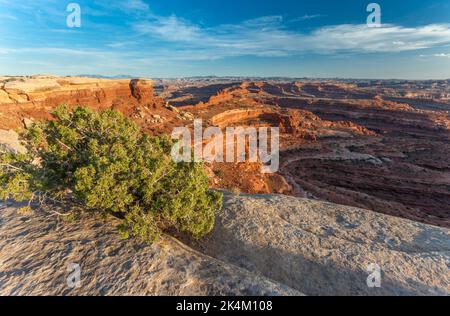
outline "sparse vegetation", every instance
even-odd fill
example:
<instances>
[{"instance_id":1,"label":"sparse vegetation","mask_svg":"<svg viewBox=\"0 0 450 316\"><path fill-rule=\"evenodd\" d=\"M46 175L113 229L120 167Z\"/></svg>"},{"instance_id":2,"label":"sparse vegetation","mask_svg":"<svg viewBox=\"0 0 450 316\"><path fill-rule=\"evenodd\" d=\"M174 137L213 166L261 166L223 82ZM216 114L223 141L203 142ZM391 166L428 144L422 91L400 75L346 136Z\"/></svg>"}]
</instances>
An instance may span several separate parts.
<instances>
[{"instance_id":1,"label":"sparse vegetation","mask_svg":"<svg viewBox=\"0 0 450 316\"><path fill-rule=\"evenodd\" d=\"M221 180L224 176L224 174L223 170L217 169L213 170L213 171L216 177L220 178Z\"/></svg>"},{"instance_id":2,"label":"sparse vegetation","mask_svg":"<svg viewBox=\"0 0 450 316\"><path fill-rule=\"evenodd\" d=\"M0 199L13 199L17 201L28 201L28 207L38 204L42 206L49 202L77 206L89 212L98 212L115 216L122 220L120 231L124 237L137 236L150 243L154 242L165 228L174 228L189 233L198 239L213 229L215 213L221 206L221 194L208 189L208 179L201 164L197 163L175 163L170 156L172 141L165 137L151 137L142 133L135 124L118 112L109 110L98 113L83 107L78 107L70 111L63 105L54 111L54 120L35 124L22 134L27 147L28 154L0 153Z\"/></svg>"}]
</instances>

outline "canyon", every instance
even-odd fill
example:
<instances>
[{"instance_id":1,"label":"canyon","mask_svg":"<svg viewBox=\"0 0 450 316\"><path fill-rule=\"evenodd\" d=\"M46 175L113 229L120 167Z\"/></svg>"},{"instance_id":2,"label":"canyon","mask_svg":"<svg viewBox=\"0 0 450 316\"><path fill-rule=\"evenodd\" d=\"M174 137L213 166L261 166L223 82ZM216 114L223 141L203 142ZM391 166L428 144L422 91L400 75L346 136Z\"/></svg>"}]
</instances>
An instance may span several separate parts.
<instances>
[{"instance_id":1,"label":"canyon","mask_svg":"<svg viewBox=\"0 0 450 316\"><path fill-rule=\"evenodd\" d=\"M280 127L280 171L273 174L260 173L261 163L212 163L206 165L212 187L248 193L279 193L321 200L370 210L443 227L450 227L450 101L444 97L450 85L447 81L434 82L360 81L307 80L301 81L274 80L270 81L235 81L231 79L168 81L137 79L108 79L73 77L58 77L41 75L28 77L0 77L0 129L5 135L15 129L24 128L32 121L51 118L50 111L60 104L85 105L97 110L113 108L132 118L143 130L151 134L170 134L175 127L184 126L193 129L193 119L201 119L205 126L230 127ZM429 103L424 102L424 93L429 97Z\"/></svg>"},{"instance_id":2,"label":"canyon","mask_svg":"<svg viewBox=\"0 0 450 316\"><path fill-rule=\"evenodd\" d=\"M182 80L116 79L40 75L25 77L0 77L0 149L19 152L24 150L17 133L37 121L52 118L50 111L62 103L68 106L84 105L96 110L114 108L135 121L144 132L154 135L169 134L178 126L194 130L194 119L202 120L204 127L280 127L280 165L278 173L261 173L262 162L204 163L212 189L224 191L224 204L212 233L198 242L184 235L166 236L155 246L145 246L134 240L120 240L112 227L101 225L101 219L81 218L69 223L48 213L21 214L16 203L3 203L0 207L0 294L111 295L446 295L450 294L448 271L450 259L450 102L450 81L347 80L271 78L187 78ZM71 290L66 287L64 279L66 265L83 258L84 287ZM366 268L369 263L379 263L383 272L383 287L368 288Z\"/></svg>"},{"instance_id":3,"label":"canyon","mask_svg":"<svg viewBox=\"0 0 450 316\"><path fill-rule=\"evenodd\" d=\"M217 126L279 126L281 133L280 171L277 176L283 177L285 181L265 179L266 185L252 186L246 183L237 183L246 193L284 193L358 207L444 227L450 227L450 125L450 102L446 99L432 99L428 102L413 97L413 92L424 93L420 83L412 82L408 91L405 83L397 94L392 93L392 84L385 82L387 92L381 88L382 83L366 88L361 84L333 81L281 82L247 82L223 83L221 89L214 83L214 91L219 90L205 102L209 89L194 87L181 88L169 102L179 102L180 98L191 100L196 104L181 107ZM228 172L222 184L230 189L233 170ZM392 101L392 95L402 98L402 102ZM448 83L441 90L448 91ZM214 166L219 169L228 167Z\"/></svg>"}]
</instances>

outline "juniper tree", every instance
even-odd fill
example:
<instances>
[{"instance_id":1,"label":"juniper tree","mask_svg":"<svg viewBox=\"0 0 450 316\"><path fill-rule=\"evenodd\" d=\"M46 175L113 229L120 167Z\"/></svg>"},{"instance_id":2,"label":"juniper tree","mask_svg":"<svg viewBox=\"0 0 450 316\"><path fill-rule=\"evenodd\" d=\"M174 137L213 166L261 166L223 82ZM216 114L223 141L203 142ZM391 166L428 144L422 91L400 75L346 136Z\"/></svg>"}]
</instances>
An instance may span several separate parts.
<instances>
[{"instance_id":1,"label":"juniper tree","mask_svg":"<svg viewBox=\"0 0 450 316\"><path fill-rule=\"evenodd\" d=\"M167 137L151 137L143 133L133 122L116 111L110 110L96 112L84 107L76 107L70 112L66 106L60 106L53 112L54 120L37 123L22 133L21 137L26 145L27 154L0 153L0 199L13 199L17 201L29 201L28 205L41 204L46 201L61 201L70 205L78 205L88 212L99 212L113 215L122 220L120 231L124 237L137 236L150 243L158 239L162 230L172 227L199 238L212 230L214 224L215 212L221 208L221 194L208 190L208 179L201 163L189 162L176 163L171 159L170 152L173 142Z\"/></svg>"}]
</instances>

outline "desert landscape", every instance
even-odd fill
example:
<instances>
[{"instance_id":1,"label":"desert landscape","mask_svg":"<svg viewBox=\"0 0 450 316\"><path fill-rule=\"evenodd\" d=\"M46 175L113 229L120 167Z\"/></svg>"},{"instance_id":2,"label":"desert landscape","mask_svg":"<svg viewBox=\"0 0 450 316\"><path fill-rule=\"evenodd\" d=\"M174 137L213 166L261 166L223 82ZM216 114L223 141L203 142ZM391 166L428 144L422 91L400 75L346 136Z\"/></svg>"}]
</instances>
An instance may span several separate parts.
<instances>
[{"instance_id":1,"label":"desert landscape","mask_svg":"<svg viewBox=\"0 0 450 316\"><path fill-rule=\"evenodd\" d=\"M236 189L243 193L279 193L357 207L447 228L450 224L450 162L447 158L450 153L450 116L449 81L425 82L406 82L386 81L370 83L363 81L288 81L284 79L268 81L235 81L231 78L214 79L186 79L182 81L118 80L72 77L33 76L28 78L20 77L1 78L0 127L6 139L12 130L24 128L33 121L51 118L50 111L62 103L70 106L85 105L97 110L109 108L116 109L131 118L146 132L152 134L170 134L174 127L183 126L192 127L194 119L202 119L205 124L223 129L232 126L276 126L280 128L280 171L274 174L262 174L257 163L214 163L209 165L211 186L230 190Z\"/></svg>"},{"instance_id":2,"label":"desert landscape","mask_svg":"<svg viewBox=\"0 0 450 316\"><path fill-rule=\"evenodd\" d=\"M146 133L152 135L170 134L177 125L192 128L194 119L202 119L204 124L222 129L234 126L275 126L280 128L280 169L274 174L261 173L261 162L209 163L205 165L211 188L224 192L223 210L217 214L216 225L212 233L197 241L183 234L166 235L156 246L146 246L133 239L121 240L97 220L83 217L67 224L61 217L42 211L21 215L17 203L4 201L0 215L0 293L4 295L42 294L73 295L137 294L176 295L448 295L450 291L449 259L450 249L450 80L419 81L397 80L351 80L272 78L198 77L179 79L111 79L91 77L37 75L0 77L0 145L3 150L21 152L26 150L19 141L18 133L35 122L52 119L50 112L61 104L86 106L96 111L113 108L131 119ZM65 288L63 266L83 257L83 287L76 289ZM384 284L381 288L368 288L366 268L372 261L382 266Z\"/></svg>"},{"instance_id":3,"label":"desert landscape","mask_svg":"<svg viewBox=\"0 0 450 316\"><path fill-rule=\"evenodd\" d=\"M143 311L212 313L219 312L303 312L309 302L313 311L346 309L343 313L362 311L341 302L317 304L311 296L450 296L450 0L352 0L278 1L130 0L21 1L0 0L0 306L30 307L29 297L44 311L86 310L88 302L128 313L141 302Z\"/></svg>"}]
</instances>

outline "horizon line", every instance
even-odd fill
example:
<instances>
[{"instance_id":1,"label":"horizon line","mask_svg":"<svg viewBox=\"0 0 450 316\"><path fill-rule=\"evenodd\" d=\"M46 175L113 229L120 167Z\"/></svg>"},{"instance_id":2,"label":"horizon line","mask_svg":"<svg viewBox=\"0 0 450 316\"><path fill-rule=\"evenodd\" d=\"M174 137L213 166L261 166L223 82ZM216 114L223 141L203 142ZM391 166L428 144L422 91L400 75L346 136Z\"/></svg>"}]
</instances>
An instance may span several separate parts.
<instances>
[{"instance_id":1,"label":"horizon line","mask_svg":"<svg viewBox=\"0 0 450 316\"><path fill-rule=\"evenodd\" d=\"M273 76L264 76L242 75L202 75L180 76L170 76L166 77L154 76L156 77L148 76L139 76L118 74L116 75L86 74L76 74L62 75L39 73L34 74L22 74L16 75L4 74L0 74L0 77L26 77L43 76L66 77L79 77L113 79L147 79L158 80L178 79L201 78L211 78L224 79L228 78L233 79L233 78L240 79L295 79L318 80L375 80L392 81L396 80L409 81L449 81L450 77L444 78L424 78L420 79L414 78L386 77L388 78L372 77L374 78L366 77L326 77L304 76L285 76L281 75Z\"/></svg>"}]
</instances>

